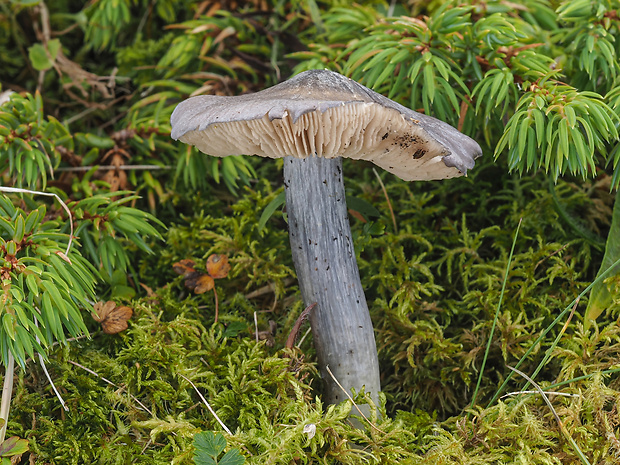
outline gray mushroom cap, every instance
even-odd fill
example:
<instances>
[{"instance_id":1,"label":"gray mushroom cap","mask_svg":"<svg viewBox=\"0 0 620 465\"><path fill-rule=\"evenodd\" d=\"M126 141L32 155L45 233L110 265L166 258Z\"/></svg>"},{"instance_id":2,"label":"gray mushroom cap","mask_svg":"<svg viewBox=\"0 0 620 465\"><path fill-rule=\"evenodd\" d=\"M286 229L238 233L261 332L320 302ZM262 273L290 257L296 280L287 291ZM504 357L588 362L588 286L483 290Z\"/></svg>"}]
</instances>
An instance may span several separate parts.
<instances>
[{"instance_id":1,"label":"gray mushroom cap","mask_svg":"<svg viewBox=\"0 0 620 465\"><path fill-rule=\"evenodd\" d=\"M181 102L171 116L172 138L195 146L204 153L219 157L242 154L278 158L288 156L303 158L313 156L328 158L342 157L368 160L405 180L420 180L443 179L464 175L474 166L474 159L483 153L475 141L444 122L409 109L340 74L326 70L310 70L302 73L280 84L256 93L232 97L218 96L196 96Z\"/></svg>"}]
</instances>

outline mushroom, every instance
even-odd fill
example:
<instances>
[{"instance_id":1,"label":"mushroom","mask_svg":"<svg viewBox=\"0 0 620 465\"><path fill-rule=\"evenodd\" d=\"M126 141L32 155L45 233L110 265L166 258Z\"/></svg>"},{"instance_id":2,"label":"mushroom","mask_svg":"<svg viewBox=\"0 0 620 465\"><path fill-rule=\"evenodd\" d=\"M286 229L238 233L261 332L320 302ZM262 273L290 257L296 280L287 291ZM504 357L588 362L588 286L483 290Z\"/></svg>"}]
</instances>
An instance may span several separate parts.
<instances>
[{"instance_id":1,"label":"mushroom","mask_svg":"<svg viewBox=\"0 0 620 465\"><path fill-rule=\"evenodd\" d=\"M436 180L465 175L474 165L474 159L482 154L479 144L446 123L411 110L337 73L326 70L311 70L257 93L232 97L220 96L194 96L180 103L171 116L172 138L195 146L204 153L219 157L242 154L284 159L284 181L291 250L302 296L306 305L318 304L311 313L310 320L320 371L325 383L325 401L335 404L346 398L334 378L349 391L365 389L377 403L380 389L379 365L373 328L359 274L348 218L342 174L342 157L368 160L405 180Z\"/></svg>"}]
</instances>

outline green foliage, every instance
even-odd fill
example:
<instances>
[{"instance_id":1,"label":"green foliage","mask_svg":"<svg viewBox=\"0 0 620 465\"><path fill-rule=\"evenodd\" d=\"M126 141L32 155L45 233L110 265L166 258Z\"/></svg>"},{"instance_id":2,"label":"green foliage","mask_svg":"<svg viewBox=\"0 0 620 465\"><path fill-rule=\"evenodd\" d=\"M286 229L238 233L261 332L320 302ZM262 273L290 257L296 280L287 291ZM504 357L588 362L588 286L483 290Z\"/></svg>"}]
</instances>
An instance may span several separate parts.
<instances>
[{"instance_id":1,"label":"green foliage","mask_svg":"<svg viewBox=\"0 0 620 465\"><path fill-rule=\"evenodd\" d=\"M605 152L605 143L618 138L617 126L620 121L615 113L603 102L600 95L589 91L578 92L572 87L546 81L541 81L531 86L531 90L522 96L516 106L516 113L510 118L505 131L496 148L497 156L508 146L508 161L511 168L521 172L541 168L552 175L555 180L566 172L584 177L596 173L595 152Z\"/></svg>"},{"instance_id":2,"label":"green foliage","mask_svg":"<svg viewBox=\"0 0 620 465\"><path fill-rule=\"evenodd\" d=\"M573 73L575 81L581 88L599 90L604 93L615 87L618 69L617 50L617 37L620 32L615 11L618 7L618 3L614 1L603 1L591 2L578 1L574 2L562 2L556 11L559 21L565 26L557 32L557 37L560 43L566 47L564 58L567 62L563 65Z\"/></svg>"},{"instance_id":3,"label":"green foliage","mask_svg":"<svg viewBox=\"0 0 620 465\"><path fill-rule=\"evenodd\" d=\"M64 155L75 148L72 136L59 121L51 117L43 118L44 110L41 94L23 96L15 95L0 110L0 128L3 138L0 160L5 170L5 179L22 198L0 196L0 271L2 282L1 296L3 307L0 335L0 356L5 367L11 354L23 368L27 357L34 357L35 353L43 354L56 341L66 343L66 331L74 338L87 332L80 310L91 308L100 271L111 278L114 269L125 273L128 268L127 243L132 243L145 252L152 251L144 237L160 238L159 233L149 222L159 223L151 214L123 205L137 199L126 192L111 193L109 185L101 184L96 187L82 183L87 197L80 200L69 201L64 210L48 212L48 207L29 196L35 191L21 192L20 187L45 189ZM87 261L71 244L75 221L75 237L83 240L92 261ZM83 139L94 145L106 143L89 134ZM123 244L118 235L124 236L128 241ZM20 202L24 208L14 206ZM71 217L62 217L67 212Z\"/></svg>"},{"instance_id":4,"label":"green foliage","mask_svg":"<svg viewBox=\"0 0 620 465\"><path fill-rule=\"evenodd\" d=\"M483 134L490 150L498 157L508 152L509 168L520 173L543 169L555 179L566 173L592 178L601 166L613 166L613 187L617 189L620 179L617 168L619 153L614 148L619 121L614 109L619 66L615 47L620 38L614 2L564 2L554 11L546 1L523 1L515 14L507 14L509 9L498 1L483 5L448 2L429 6L428 15L380 18L380 10L374 9L375 21L367 7L354 6L345 20L341 9L328 10L323 17L333 28L330 35L343 41L326 48L311 43L312 54L295 54L295 58L307 60L298 66L298 70L321 65L342 70L354 79L412 108L424 111L452 124L468 134ZM359 29L357 35L352 29L354 23ZM345 59L345 66L336 64Z\"/></svg>"},{"instance_id":5,"label":"green foliage","mask_svg":"<svg viewBox=\"0 0 620 465\"><path fill-rule=\"evenodd\" d=\"M224 450L226 446L226 440L221 433L215 434L210 431L198 433L194 437L193 445L195 446L194 459L195 465L241 465L245 462L245 458L241 455L237 449L232 449L226 452L222 457L218 458Z\"/></svg>"},{"instance_id":6,"label":"green foliage","mask_svg":"<svg viewBox=\"0 0 620 465\"><path fill-rule=\"evenodd\" d=\"M413 108L419 108L420 102L428 114L434 113L440 118L455 124L454 115L458 115L460 103L467 88L461 77L463 73L453 55L448 52L447 45L456 33L469 23L469 8L451 8L444 18L448 4L427 24L414 18L400 18L389 22L383 22L371 28L371 33L364 39L357 41L345 52L349 55L345 72L372 88L402 102L407 98L407 104Z\"/></svg>"},{"instance_id":7,"label":"green foliage","mask_svg":"<svg viewBox=\"0 0 620 465\"><path fill-rule=\"evenodd\" d=\"M468 463L576 463L579 458L562 431L569 434L591 463L616 463L619 451L618 382L620 285L616 274L603 283L609 294L600 317L587 328L581 302L570 319L566 306L592 282L607 261L601 250L605 235L612 239L613 190L620 182L617 0L488 2L317 2L313 0L221 2L190 0L102 0L81 5L60 1L0 2L2 85L17 92L0 109L0 164L3 185L57 193L72 217L49 198L14 192L0 198L0 259L1 297L0 354L19 360L8 432L29 442L22 461L55 464L112 463L193 463L194 451L222 464L226 446L251 464ZM370 405L372 427L360 418L361 428L350 425L351 403L324 406L310 335L291 351L282 348L302 308L290 256L278 163L241 157L222 159L207 157L171 140L169 117L178 102L193 94L231 95L259 90L303 69L328 68L343 72L407 106L444 119L481 142L485 155L467 177L438 183L409 184L382 173L386 194L363 162L347 163L345 173L355 248L376 332L384 392L380 405ZM203 263L211 253L226 253L232 267L227 279L218 280L217 293L193 294L171 267L183 258ZM122 299L135 310L127 331L105 335L95 321L82 316L96 299ZM499 395L526 387L505 365L517 366L547 391L560 392L550 399L565 428L560 428L538 394ZM44 352L47 370L70 410L63 411L33 354ZM222 429L187 379L192 382L233 434L213 433ZM523 219L509 272L504 283L514 230ZM472 397L477 378L481 380L474 406ZM361 392L355 402L371 403Z\"/></svg>"},{"instance_id":8,"label":"green foliage","mask_svg":"<svg viewBox=\"0 0 620 465\"><path fill-rule=\"evenodd\" d=\"M0 334L0 354L3 364L7 366L10 353L21 366L25 366L26 356L33 357L35 353L42 353L55 341L66 342L65 329L74 338L87 331L78 307L89 307L88 300L94 298L94 289L97 273L96 269L75 250L66 248L70 237L61 233L57 222L45 221L46 208L42 206L27 213L22 209L14 207L7 197L0 197L0 251L0 273L2 280L2 289L0 294L3 310Z\"/></svg>"},{"instance_id":9,"label":"green foliage","mask_svg":"<svg viewBox=\"0 0 620 465\"><path fill-rule=\"evenodd\" d=\"M58 55L60 47L60 41L57 39L52 39L47 44L47 49L38 43L29 48L29 58L34 68L39 71L43 71L51 69Z\"/></svg>"},{"instance_id":10,"label":"green foliage","mask_svg":"<svg viewBox=\"0 0 620 465\"><path fill-rule=\"evenodd\" d=\"M531 456L539 463L556 463L577 458L541 401L534 395L505 399L487 408L475 406L469 417L458 413L467 408L495 311L512 240L513 218L498 211L490 217L477 207L492 201L478 197L466 218L446 218L446 200L457 192L471 200L481 178L473 174L465 187L458 181L437 185L430 193L425 186L396 182L386 185L392 202L407 207L396 211L399 232L373 238L358 234L356 245L365 244L360 264L378 334L386 398L371 421L378 427L353 428L349 423L350 403L327 407L316 397L321 383L312 364L313 351L307 342L291 353L280 350L302 306L292 303L297 291L271 267L290 265L281 215L277 211L258 233L259 212L278 194L264 183L259 190L246 189L241 198L227 208L233 214L222 217L206 216L201 211L215 211L222 199L191 197L194 212L168 231L166 245L155 245L161 256L146 256L142 273L149 286L158 286L157 293L134 303L135 315L128 330L116 337L98 333L51 353L47 367L71 410L60 417L54 394L38 381L42 369L33 364L19 376L11 426L13 433L28 438L37 460L53 463L116 463L135 459L141 464L192 463L194 451L190 443L199 431L220 431L220 426L182 375L191 380L234 435L225 435L227 446L239 450L249 464L318 463L460 463L466 459L476 463L515 462ZM523 199L512 198L512 209L525 213L480 393L480 403L489 399L507 372L503 364L515 364L557 313L595 271L581 239L565 245L568 232L558 228L550 193L536 181L522 181ZM617 382L614 377L571 381L575 378L614 368L620 337L616 323L609 324L601 331L584 332L579 323L572 323L538 379L543 387L580 397L555 397L553 404L582 450L603 464L617 453L609 434L615 435ZM219 283L220 321L214 326L214 300L210 295L190 296L169 266L180 258L203 257L214 251L230 253L231 277ZM391 224L383 195L373 176L350 164L344 170L351 174L350 193L376 205L382 221ZM267 327L267 318L275 320L279 329L274 336L274 348L255 342L253 313L272 308L272 313L257 313L259 331ZM520 368L531 373L542 356L536 349ZM444 248L461 243L461 248L448 266ZM271 280L278 294L251 295ZM520 390L523 381L514 378L508 390ZM353 220L353 231L359 234L365 223ZM588 202L587 198L575 195L573 202ZM504 217L500 228L489 225ZM551 388L551 382L568 382Z\"/></svg>"},{"instance_id":11,"label":"green foliage","mask_svg":"<svg viewBox=\"0 0 620 465\"><path fill-rule=\"evenodd\" d=\"M37 93L33 96L28 94L25 98L16 94L11 96L11 100L0 107L0 135L2 139L0 145L0 164L8 176L12 178L15 187L21 187L30 189L45 188L47 183L48 174L58 167L60 160L60 155L57 147L63 146L70 137L66 129L54 118L50 116L43 118L43 102L41 94Z\"/></svg>"},{"instance_id":12,"label":"green foliage","mask_svg":"<svg viewBox=\"0 0 620 465\"><path fill-rule=\"evenodd\" d=\"M0 453L1 461L2 465L11 465L13 462L11 457L21 457L21 455L28 451L28 443L25 439L21 439L15 436L13 436L3 441L0 445Z\"/></svg>"},{"instance_id":13,"label":"green foliage","mask_svg":"<svg viewBox=\"0 0 620 465\"><path fill-rule=\"evenodd\" d=\"M616 261L620 260L620 190L616 195L611 225L605 252L597 278L604 273L608 272L610 277L608 279L611 281L618 279L618 270L611 269ZM598 317L612 304L613 298L607 283L604 281L598 283L593 287L584 319L584 323L586 330L589 326L591 321Z\"/></svg>"}]
</instances>

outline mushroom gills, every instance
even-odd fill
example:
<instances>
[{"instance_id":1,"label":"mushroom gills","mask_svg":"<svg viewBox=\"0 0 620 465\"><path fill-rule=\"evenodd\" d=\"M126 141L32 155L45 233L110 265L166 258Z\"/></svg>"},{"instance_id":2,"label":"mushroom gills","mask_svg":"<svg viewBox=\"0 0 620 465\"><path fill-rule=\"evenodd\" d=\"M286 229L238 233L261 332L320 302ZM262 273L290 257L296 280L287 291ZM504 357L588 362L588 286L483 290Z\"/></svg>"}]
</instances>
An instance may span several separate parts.
<instances>
[{"instance_id":1,"label":"mushroom gills","mask_svg":"<svg viewBox=\"0 0 620 465\"><path fill-rule=\"evenodd\" d=\"M407 181L451 178L464 174L457 168L440 163L449 152L444 146L428 135L422 127L411 123L400 112L372 103L351 103L329 108L322 112L318 110L302 114L295 122L290 113L285 113L284 118L270 119L267 112L262 118L213 124L201 130L190 131L181 136L181 141L195 146L204 153L220 157L242 153L280 159L283 155L301 158L315 156L325 158L341 157L367 160Z\"/></svg>"}]
</instances>

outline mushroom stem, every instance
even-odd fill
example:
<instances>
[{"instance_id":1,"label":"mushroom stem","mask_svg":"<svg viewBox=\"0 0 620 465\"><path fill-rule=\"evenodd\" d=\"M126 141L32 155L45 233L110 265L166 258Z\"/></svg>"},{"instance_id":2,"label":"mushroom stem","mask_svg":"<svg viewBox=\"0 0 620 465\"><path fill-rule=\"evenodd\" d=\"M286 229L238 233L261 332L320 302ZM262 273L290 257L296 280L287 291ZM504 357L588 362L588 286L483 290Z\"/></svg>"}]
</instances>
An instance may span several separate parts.
<instances>
[{"instance_id":1,"label":"mushroom stem","mask_svg":"<svg viewBox=\"0 0 620 465\"><path fill-rule=\"evenodd\" d=\"M327 365L338 381L350 392L353 387L358 393L363 386L377 404L380 388L379 365L373 328L359 274L348 217L342 173L342 161L340 157L332 159L313 157L303 159L290 157L284 158L284 179L290 239L293 259L303 299L306 305L318 304L309 317L320 370L325 384L325 398L328 403L338 403L347 398L326 370Z\"/></svg>"}]
</instances>

